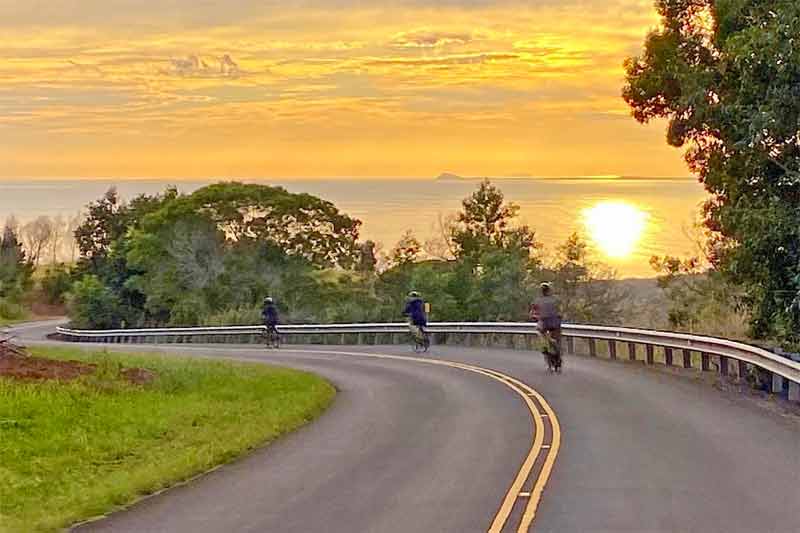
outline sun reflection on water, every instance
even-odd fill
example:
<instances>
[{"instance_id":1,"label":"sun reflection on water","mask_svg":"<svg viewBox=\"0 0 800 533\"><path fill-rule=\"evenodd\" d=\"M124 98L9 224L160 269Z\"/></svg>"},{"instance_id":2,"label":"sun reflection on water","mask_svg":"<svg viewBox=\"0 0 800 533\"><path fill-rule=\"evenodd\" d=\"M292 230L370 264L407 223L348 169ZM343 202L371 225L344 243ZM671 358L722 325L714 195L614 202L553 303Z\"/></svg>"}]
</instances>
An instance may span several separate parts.
<instances>
[{"instance_id":1,"label":"sun reflection on water","mask_svg":"<svg viewBox=\"0 0 800 533\"><path fill-rule=\"evenodd\" d=\"M622 201L603 201L583 210L583 222L588 232L595 244L606 256L616 259L625 259L630 257L635 251L644 234L647 224L648 214L640 208Z\"/></svg>"}]
</instances>

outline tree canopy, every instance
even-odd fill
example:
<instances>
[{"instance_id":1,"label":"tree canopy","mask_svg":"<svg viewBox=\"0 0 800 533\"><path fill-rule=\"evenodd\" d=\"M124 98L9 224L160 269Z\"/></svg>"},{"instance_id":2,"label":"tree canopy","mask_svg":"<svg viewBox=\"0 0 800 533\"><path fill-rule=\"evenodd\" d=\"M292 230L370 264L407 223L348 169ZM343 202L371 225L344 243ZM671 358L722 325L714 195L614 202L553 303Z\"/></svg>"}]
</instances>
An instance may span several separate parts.
<instances>
[{"instance_id":1,"label":"tree canopy","mask_svg":"<svg viewBox=\"0 0 800 533\"><path fill-rule=\"evenodd\" d=\"M234 243L249 241L270 242L290 255L301 256L313 264L322 267L336 266L346 268L354 267L360 260L360 249L357 243L361 222L341 213L332 203L308 194L292 194L282 188L256 184L220 183L205 187L189 195L177 197L143 220L142 230L148 233L157 234L184 220L207 220L221 232L225 242Z\"/></svg>"},{"instance_id":2,"label":"tree canopy","mask_svg":"<svg viewBox=\"0 0 800 533\"><path fill-rule=\"evenodd\" d=\"M705 223L714 233L713 263L719 270L744 289L743 302L751 309L753 334L758 337L774 336L789 344L800 344L800 240L800 43L800 4L795 0L658 0L655 5L661 17L661 26L647 37L642 54L626 61L627 83L622 94L641 123L661 118L669 121L667 140L672 146L687 147L686 159L690 169L697 174L712 197L705 206Z\"/></svg>"}]
</instances>

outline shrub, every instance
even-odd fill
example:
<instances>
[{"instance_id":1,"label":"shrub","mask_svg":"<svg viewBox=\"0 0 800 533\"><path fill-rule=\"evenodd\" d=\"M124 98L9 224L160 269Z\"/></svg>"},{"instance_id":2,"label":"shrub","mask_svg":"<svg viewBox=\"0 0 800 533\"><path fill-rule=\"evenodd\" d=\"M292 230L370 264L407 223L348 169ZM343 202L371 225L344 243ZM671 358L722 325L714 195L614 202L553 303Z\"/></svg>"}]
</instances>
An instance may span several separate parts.
<instances>
[{"instance_id":1,"label":"shrub","mask_svg":"<svg viewBox=\"0 0 800 533\"><path fill-rule=\"evenodd\" d=\"M119 327L120 303L117 296L94 275L88 275L74 283L68 301L71 320L74 327L85 329L109 329Z\"/></svg>"},{"instance_id":2,"label":"shrub","mask_svg":"<svg viewBox=\"0 0 800 533\"><path fill-rule=\"evenodd\" d=\"M46 302L53 305L57 305L65 303L66 295L69 291L71 287L72 281L70 270L63 264L58 264L47 267L40 282L42 293Z\"/></svg>"},{"instance_id":3,"label":"shrub","mask_svg":"<svg viewBox=\"0 0 800 533\"><path fill-rule=\"evenodd\" d=\"M170 325L177 327L185 326L189 327L198 325L206 307L202 299L194 296L190 296L185 299L180 300L172 307L170 314Z\"/></svg>"},{"instance_id":4,"label":"shrub","mask_svg":"<svg viewBox=\"0 0 800 533\"><path fill-rule=\"evenodd\" d=\"M210 313L200 318L200 324L204 326L218 326L241 325L254 325L261 324L262 320L261 315L261 308L257 307L242 307L230 309L214 313Z\"/></svg>"},{"instance_id":5,"label":"shrub","mask_svg":"<svg viewBox=\"0 0 800 533\"><path fill-rule=\"evenodd\" d=\"M19 304L6 298L0 298L0 320L19 320L24 318L27 314L24 308Z\"/></svg>"}]
</instances>

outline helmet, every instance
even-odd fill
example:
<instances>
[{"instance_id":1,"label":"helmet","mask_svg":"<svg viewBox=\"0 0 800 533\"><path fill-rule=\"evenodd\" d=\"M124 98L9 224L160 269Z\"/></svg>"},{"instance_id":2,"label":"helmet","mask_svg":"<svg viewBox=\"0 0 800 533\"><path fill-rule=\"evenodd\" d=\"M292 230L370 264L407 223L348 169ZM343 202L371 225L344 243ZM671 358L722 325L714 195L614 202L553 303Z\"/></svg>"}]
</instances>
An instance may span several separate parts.
<instances>
[{"instance_id":1,"label":"helmet","mask_svg":"<svg viewBox=\"0 0 800 533\"><path fill-rule=\"evenodd\" d=\"M274 303L274 301L272 297L267 297L264 299L264 303L266 304L270 304Z\"/></svg>"},{"instance_id":2,"label":"helmet","mask_svg":"<svg viewBox=\"0 0 800 533\"><path fill-rule=\"evenodd\" d=\"M551 284L547 282L544 282L540 284L540 288L543 293L548 293L550 292L552 288Z\"/></svg>"},{"instance_id":3,"label":"helmet","mask_svg":"<svg viewBox=\"0 0 800 533\"><path fill-rule=\"evenodd\" d=\"M420 296L419 292L415 291L412 291L407 295L411 298L419 298Z\"/></svg>"}]
</instances>

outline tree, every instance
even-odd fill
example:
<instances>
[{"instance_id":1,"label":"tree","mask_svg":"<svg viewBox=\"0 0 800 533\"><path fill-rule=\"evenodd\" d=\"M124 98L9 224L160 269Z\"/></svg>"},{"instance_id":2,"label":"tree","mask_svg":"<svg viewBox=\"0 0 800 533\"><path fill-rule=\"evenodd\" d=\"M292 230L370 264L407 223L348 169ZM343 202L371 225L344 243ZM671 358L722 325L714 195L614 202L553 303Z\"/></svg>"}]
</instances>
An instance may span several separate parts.
<instances>
[{"instance_id":1,"label":"tree","mask_svg":"<svg viewBox=\"0 0 800 533\"><path fill-rule=\"evenodd\" d=\"M451 239L454 244L458 258L479 254L489 248L505 249L514 248L530 252L537 247L534 233L526 226L515 226L514 221L518 214L519 207L512 203L506 203L502 191L487 180L482 182L477 191L462 201L462 209L452 229Z\"/></svg>"},{"instance_id":2,"label":"tree","mask_svg":"<svg viewBox=\"0 0 800 533\"><path fill-rule=\"evenodd\" d=\"M33 262L35 267L38 267L45 252L52 243L56 229L52 220L46 216L40 216L22 227L21 234L30 257Z\"/></svg>"},{"instance_id":3,"label":"tree","mask_svg":"<svg viewBox=\"0 0 800 533\"><path fill-rule=\"evenodd\" d=\"M60 214L52 218L53 232L49 245L50 259L52 264L58 263L59 255L62 251L65 239L71 239L69 221L65 220L63 216Z\"/></svg>"},{"instance_id":4,"label":"tree","mask_svg":"<svg viewBox=\"0 0 800 533\"><path fill-rule=\"evenodd\" d=\"M616 324L620 321L626 294L614 284L614 273L607 267L591 259L591 251L585 240L578 233L573 233L557 250L555 261L551 268L550 276L554 286L554 291L559 299L564 320L574 322Z\"/></svg>"},{"instance_id":5,"label":"tree","mask_svg":"<svg viewBox=\"0 0 800 533\"><path fill-rule=\"evenodd\" d=\"M40 281L41 289L47 303L53 305L59 305L65 303L66 294L70 291L72 284L72 276L70 270L62 263L58 264L54 263L47 267Z\"/></svg>"},{"instance_id":6,"label":"tree","mask_svg":"<svg viewBox=\"0 0 800 533\"><path fill-rule=\"evenodd\" d=\"M793 0L659 0L655 3L661 17L661 26L647 37L642 55L626 61L627 81L623 94L640 123L660 118L669 119L668 142L675 147L689 146L685 156L690 169L697 174L712 197L705 206L705 223L716 235L714 266L743 289L743 303L751 310L751 333L757 337L775 336L788 345L800 345L800 316L791 309L800 288L800 83L800 3Z\"/></svg>"},{"instance_id":7,"label":"tree","mask_svg":"<svg viewBox=\"0 0 800 533\"><path fill-rule=\"evenodd\" d=\"M378 247L374 241L368 240L359 246L359 258L356 270L363 273L374 273L377 267L378 261L377 255L378 251Z\"/></svg>"},{"instance_id":8,"label":"tree","mask_svg":"<svg viewBox=\"0 0 800 533\"><path fill-rule=\"evenodd\" d=\"M33 262L28 259L18 236L18 226L14 218L10 217L7 221L3 231L2 239L0 239L0 297L17 301L31 285L34 268Z\"/></svg>"},{"instance_id":9,"label":"tree","mask_svg":"<svg viewBox=\"0 0 800 533\"><path fill-rule=\"evenodd\" d=\"M391 267L401 267L409 265L417 261L422 251L422 247L419 241L410 230L406 231L390 253L389 259Z\"/></svg>"},{"instance_id":10,"label":"tree","mask_svg":"<svg viewBox=\"0 0 800 533\"><path fill-rule=\"evenodd\" d=\"M97 276L87 275L74 284L69 300L69 308L72 327L83 329L111 329L120 327L121 321L119 309L120 303L118 297L109 287L105 286Z\"/></svg>"},{"instance_id":11,"label":"tree","mask_svg":"<svg viewBox=\"0 0 800 533\"><path fill-rule=\"evenodd\" d=\"M340 213L333 204L308 194L293 194L280 187L230 182L216 184L202 188L189 195L179 197L165 204L163 208L154 212L143 221L143 231L154 234L184 218L201 217L213 223L225 236L226 242L235 243L249 240L273 243L289 255L301 256L320 268L334 266L353 269L358 263L359 253L357 242L361 222Z\"/></svg>"},{"instance_id":12,"label":"tree","mask_svg":"<svg viewBox=\"0 0 800 533\"><path fill-rule=\"evenodd\" d=\"M87 213L83 221L75 230L75 238L82 259L95 265L107 258L111 250L112 244L124 234L129 225L124 204L119 197L115 187L111 187L103 197L87 205Z\"/></svg>"},{"instance_id":13,"label":"tree","mask_svg":"<svg viewBox=\"0 0 800 533\"><path fill-rule=\"evenodd\" d=\"M440 214L437 221L436 230L436 234L424 242L423 249L426 256L435 259L442 261L450 261L456 259L456 245L453 241L453 237L456 231L458 215L452 214L445 216Z\"/></svg>"},{"instance_id":14,"label":"tree","mask_svg":"<svg viewBox=\"0 0 800 533\"><path fill-rule=\"evenodd\" d=\"M700 258L695 257L683 260L675 257L666 256L651 258L651 266L659 273L658 285L666 294L668 305L668 320L671 328L690 332L729 337L742 337L745 318L738 310L736 289L729 284L719 272L705 268L704 263Z\"/></svg>"}]
</instances>

